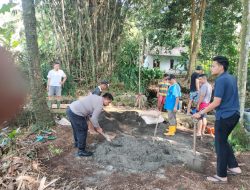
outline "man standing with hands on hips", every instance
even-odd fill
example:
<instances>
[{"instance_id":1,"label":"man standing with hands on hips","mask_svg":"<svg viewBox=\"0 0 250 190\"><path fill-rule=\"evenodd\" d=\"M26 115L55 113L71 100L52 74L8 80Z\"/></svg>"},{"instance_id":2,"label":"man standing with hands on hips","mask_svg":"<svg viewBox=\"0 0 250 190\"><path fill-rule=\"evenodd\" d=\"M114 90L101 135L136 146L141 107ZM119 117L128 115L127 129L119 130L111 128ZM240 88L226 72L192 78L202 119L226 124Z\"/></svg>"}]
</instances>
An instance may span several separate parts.
<instances>
[{"instance_id":1,"label":"man standing with hands on hips","mask_svg":"<svg viewBox=\"0 0 250 190\"><path fill-rule=\"evenodd\" d=\"M67 79L66 75L63 70L60 69L60 64L57 60L54 64L54 68L51 70L49 72L47 77L48 79L47 85L48 97L49 98L48 103L49 108L51 108L52 102L51 104L52 96L56 96L57 102L57 108L60 108L60 104L61 94L62 87L66 80Z\"/></svg>"},{"instance_id":2,"label":"man standing with hands on hips","mask_svg":"<svg viewBox=\"0 0 250 190\"><path fill-rule=\"evenodd\" d=\"M207 178L207 180L216 183L227 183L227 174L241 174L241 170L238 165L232 149L228 142L228 137L238 122L240 117L239 108L239 100L237 82L235 77L231 75L227 72L229 66L229 62L227 58L223 56L217 56L213 58L213 63L211 67L211 71L212 75L216 75L217 77L215 81L214 98L213 102L209 106L203 110L193 115L193 118L199 119L203 115L216 108L215 134L215 146L217 157L217 174L213 176Z\"/></svg>"}]
</instances>

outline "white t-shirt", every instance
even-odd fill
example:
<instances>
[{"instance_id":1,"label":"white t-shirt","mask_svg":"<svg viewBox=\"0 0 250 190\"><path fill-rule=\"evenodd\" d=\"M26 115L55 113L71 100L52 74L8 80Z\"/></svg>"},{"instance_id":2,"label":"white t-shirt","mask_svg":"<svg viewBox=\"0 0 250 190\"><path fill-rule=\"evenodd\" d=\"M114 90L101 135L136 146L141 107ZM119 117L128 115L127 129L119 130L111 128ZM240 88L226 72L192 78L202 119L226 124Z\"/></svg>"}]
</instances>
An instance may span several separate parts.
<instances>
[{"instance_id":1,"label":"white t-shirt","mask_svg":"<svg viewBox=\"0 0 250 190\"><path fill-rule=\"evenodd\" d=\"M60 82L62 81L62 78L66 77L65 72L64 74L63 70L58 69L60 70L56 71L53 69L54 70L50 70L48 74L47 78L51 79L50 80L49 86L61 86Z\"/></svg>"}]
</instances>

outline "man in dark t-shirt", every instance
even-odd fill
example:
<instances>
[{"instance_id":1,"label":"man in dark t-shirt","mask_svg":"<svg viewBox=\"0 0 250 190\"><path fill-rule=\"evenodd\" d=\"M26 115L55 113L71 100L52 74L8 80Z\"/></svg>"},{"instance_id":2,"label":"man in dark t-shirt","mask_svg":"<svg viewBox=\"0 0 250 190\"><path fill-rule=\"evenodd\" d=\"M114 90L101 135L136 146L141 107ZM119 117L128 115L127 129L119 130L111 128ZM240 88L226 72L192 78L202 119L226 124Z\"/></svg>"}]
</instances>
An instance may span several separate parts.
<instances>
[{"instance_id":1,"label":"man in dark t-shirt","mask_svg":"<svg viewBox=\"0 0 250 190\"><path fill-rule=\"evenodd\" d=\"M108 81L104 80L102 81L101 81L100 85L95 88L92 92L92 94L94 94L100 96L104 90L105 91L107 88L108 90L109 85Z\"/></svg>"},{"instance_id":2,"label":"man in dark t-shirt","mask_svg":"<svg viewBox=\"0 0 250 190\"><path fill-rule=\"evenodd\" d=\"M194 114L193 117L198 119L203 115L216 108L215 135L215 146L217 157L217 174L213 176L207 178L207 180L212 182L219 183L227 183L227 174L241 174L241 170L239 167L233 152L232 148L228 142L228 137L237 124L239 120L240 116L239 109L239 100L237 82L236 78L227 72L229 64L229 62L227 58L223 56L217 56L213 58L213 63L211 69L212 75L217 75L215 82L214 95L214 99L212 103L206 108L198 113Z\"/></svg>"},{"instance_id":3,"label":"man in dark t-shirt","mask_svg":"<svg viewBox=\"0 0 250 190\"><path fill-rule=\"evenodd\" d=\"M198 99L199 83L199 75L203 73L203 71L202 66L197 66L195 72L191 75L190 88L190 94L189 101L187 109L187 114L190 114L190 110L193 102L197 103Z\"/></svg>"}]
</instances>

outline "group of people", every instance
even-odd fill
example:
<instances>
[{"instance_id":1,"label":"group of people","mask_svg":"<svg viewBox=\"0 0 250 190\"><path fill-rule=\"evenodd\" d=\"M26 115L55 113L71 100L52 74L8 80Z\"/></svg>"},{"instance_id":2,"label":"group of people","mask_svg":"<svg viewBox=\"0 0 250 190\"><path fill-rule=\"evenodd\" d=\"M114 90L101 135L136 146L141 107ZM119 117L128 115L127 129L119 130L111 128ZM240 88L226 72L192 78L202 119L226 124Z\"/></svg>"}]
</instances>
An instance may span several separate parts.
<instances>
[{"instance_id":1,"label":"group of people","mask_svg":"<svg viewBox=\"0 0 250 190\"><path fill-rule=\"evenodd\" d=\"M207 75L203 73L203 69L201 66L197 66L195 71L191 76L190 89L190 93L189 100L187 108L187 115L190 115L194 113L199 112L203 110L207 107L209 106L211 100L212 94L212 87L210 83L208 81ZM207 126L207 114L203 114L199 119L198 124L197 137L201 136L205 134L205 130ZM196 105L194 106L195 108L191 111L192 104Z\"/></svg>"},{"instance_id":2,"label":"group of people","mask_svg":"<svg viewBox=\"0 0 250 190\"><path fill-rule=\"evenodd\" d=\"M203 73L201 65L197 67L191 78L190 95L187 114L190 114L192 102L196 104L197 113L193 113L192 117L199 120L199 124L198 135L203 135L206 124L206 114L215 109L216 111L215 115L216 119L215 124L215 146L217 157L217 171L216 175L207 178L207 180L218 183L227 183L227 174L240 174L241 170L238 165L232 149L228 142L228 137L237 124L240 118L239 107L239 102L237 82L234 76L230 75L228 72L229 62L227 58L223 56L217 56L213 58L213 62L211 68L211 74L217 76L214 87L214 97L211 103L212 88L207 79L207 75ZM108 83L104 80L91 94L84 98L77 100L70 104L66 112L72 126L75 145L78 149L78 156L91 156L92 152L86 151L86 141L88 128L87 121L88 119L98 133L104 133L98 122L98 117L104 106L108 105L112 102L113 98L112 94L106 93L102 96L100 96L102 91L108 87ZM158 100L158 108L161 112L163 108L168 111L169 128L165 135L175 136L176 128L176 113L179 108L179 103L181 95L181 90L180 85L176 82L176 77L172 74L169 75L165 74L163 80L159 83ZM48 74L48 92L49 96L55 95L60 98L61 94L61 87L66 80L66 75L59 69L59 65L57 62L54 66L54 70Z\"/></svg>"},{"instance_id":3,"label":"group of people","mask_svg":"<svg viewBox=\"0 0 250 190\"><path fill-rule=\"evenodd\" d=\"M236 78L228 73L229 62L227 58L223 56L217 56L213 58L213 62L211 66L211 74L217 77L214 86L214 97L211 103L212 87L208 82L207 75L203 73L201 66L197 66L195 72L191 75L190 94L187 112L188 115L193 114L192 117L199 120L197 135L199 136L203 134L206 126L207 125L206 114L214 109L216 110L215 115L216 120L215 123L215 146L217 157L217 174L206 178L208 180L217 183L227 183L227 174L241 174L241 170L239 167L233 152L232 148L228 142L228 137L237 124L240 118L239 107L239 100L237 82ZM158 100L158 108L161 112L163 108L168 111L168 119L170 124L169 131L166 135L174 135L176 128L176 112L178 108L178 105L181 94L180 86L177 84L174 76L165 74L163 80L159 83ZM191 110L191 105L195 102L195 111Z\"/></svg>"},{"instance_id":4,"label":"group of people","mask_svg":"<svg viewBox=\"0 0 250 190\"><path fill-rule=\"evenodd\" d=\"M106 90L109 86L109 83L104 79L89 95L73 102L69 106L66 111L66 113L73 129L74 145L78 150L77 155L83 157L90 156L94 153L86 150L86 142L87 138L88 130L94 131L103 135L103 131L99 124L98 119L99 116L102 111L104 106L108 106L113 100L113 96L109 93L105 93L101 96L102 92ZM47 76L48 80L47 84L48 96L49 98L48 103L49 107L51 107L51 101L53 96L56 96L57 102L57 106L59 109L60 105L62 87L65 82L67 78L65 73L60 68L60 63L55 61L54 65L54 69L50 70Z\"/></svg>"},{"instance_id":5,"label":"group of people","mask_svg":"<svg viewBox=\"0 0 250 190\"><path fill-rule=\"evenodd\" d=\"M170 125L168 129L168 133L163 133L168 136L172 136L175 135L177 122L176 121L176 113L178 109L181 109L179 104L181 95L181 90L180 86L176 81L175 75L169 74L164 74L163 79L159 82L158 95L157 93L158 101L158 110L161 111L164 109L168 111L168 120ZM202 66L197 66L195 72L191 76L189 104L188 102L187 114L190 115L194 112L203 110L208 106L211 100L212 94L212 87L209 83L207 79L207 75L203 73ZM204 135L207 124L206 114L203 114L201 118L199 118L198 124L197 137ZM195 104L195 109L191 112L191 108L192 104Z\"/></svg>"},{"instance_id":6,"label":"group of people","mask_svg":"<svg viewBox=\"0 0 250 190\"><path fill-rule=\"evenodd\" d=\"M175 135L177 122L176 119L176 113L178 109L182 109L180 107L181 89L179 84L177 83L176 78L173 74L167 75L169 74L164 74L163 79L159 82L159 86L157 95L158 99L158 111L167 110L168 114L168 119L169 125L168 132L163 134L167 136L171 136ZM211 98L212 92L212 88L207 79L207 75L203 73L201 66L197 66L196 71L192 74L191 78L190 91L190 95L187 113L190 114L190 110L192 103L196 103L196 111L200 111L204 109L209 105ZM205 129L207 124L206 113L199 119L198 125L197 136L200 136L205 133Z\"/></svg>"}]
</instances>

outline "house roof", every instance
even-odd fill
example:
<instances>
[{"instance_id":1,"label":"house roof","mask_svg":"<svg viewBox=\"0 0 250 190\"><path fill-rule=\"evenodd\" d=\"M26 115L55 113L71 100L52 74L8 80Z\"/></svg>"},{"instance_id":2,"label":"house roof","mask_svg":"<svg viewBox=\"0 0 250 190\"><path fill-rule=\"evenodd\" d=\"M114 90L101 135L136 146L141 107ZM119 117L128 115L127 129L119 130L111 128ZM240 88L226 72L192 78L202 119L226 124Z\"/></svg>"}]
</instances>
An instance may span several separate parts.
<instances>
[{"instance_id":1,"label":"house roof","mask_svg":"<svg viewBox=\"0 0 250 190\"><path fill-rule=\"evenodd\" d=\"M187 52L187 48L185 47L176 47L170 50L169 50L164 47L157 46L155 47L151 50L150 49L148 54L151 55L156 55L171 56L179 56L177 57L181 56L181 53L186 52Z\"/></svg>"}]
</instances>

